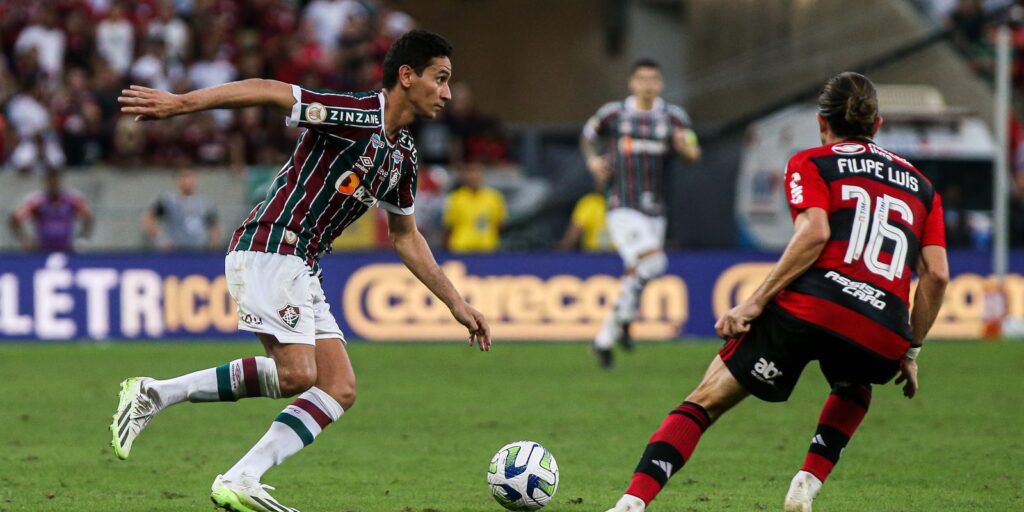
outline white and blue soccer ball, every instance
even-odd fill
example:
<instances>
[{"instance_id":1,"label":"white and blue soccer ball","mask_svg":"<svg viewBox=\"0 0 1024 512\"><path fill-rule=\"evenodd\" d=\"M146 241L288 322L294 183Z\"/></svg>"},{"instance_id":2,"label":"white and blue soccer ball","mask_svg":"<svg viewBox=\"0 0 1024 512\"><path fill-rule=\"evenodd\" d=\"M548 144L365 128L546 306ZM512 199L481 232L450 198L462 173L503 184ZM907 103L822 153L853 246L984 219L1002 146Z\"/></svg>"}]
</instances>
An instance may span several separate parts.
<instances>
[{"instance_id":1,"label":"white and blue soccer ball","mask_svg":"<svg viewBox=\"0 0 1024 512\"><path fill-rule=\"evenodd\" d=\"M517 441L502 447L491 459L487 476L490 491L495 500L508 510L519 511L532 511L544 507L554 495L557 490L559 479L557 463L551 453L538 443L530 441Z\"/></svg>"}]
</instances>

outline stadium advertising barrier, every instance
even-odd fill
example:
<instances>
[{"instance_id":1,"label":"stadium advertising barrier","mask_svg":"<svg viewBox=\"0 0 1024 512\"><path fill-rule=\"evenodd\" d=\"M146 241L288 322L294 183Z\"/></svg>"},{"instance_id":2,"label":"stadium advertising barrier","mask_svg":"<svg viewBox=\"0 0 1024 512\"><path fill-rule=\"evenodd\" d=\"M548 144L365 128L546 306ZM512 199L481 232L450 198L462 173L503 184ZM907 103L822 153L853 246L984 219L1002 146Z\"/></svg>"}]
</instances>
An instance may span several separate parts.
<instances>
[{"instance_id":1,"label":"stadium advertising barrier","mask_svg":"<svg viewBox=\"0 0 1024 512\"><path fill-rule=\"evenodd\" d=\"M237 312L228 293L220 255L53 255L0 255L0 339L199 339L250 338L249 334L236 332ZM619 290L620 261L612 255L508 254L442 258L442 267L458 288L488 317L496 340L581 340L593 337ZM333 311L348 338L377 341L464 340L466 331L451 319L447 310L390 254L336 254L325 257L323 285ZM670 273L651 283L643 294L640 320L633 325L637 339L669 339L681 336L712 337L715 318L759 286L775 255L739 252L697 252L670 254ZM1007 277L1003 294L992 294L988 253L954 253L951 257L953 277L943 310L933 332L936 337L971 338L982 335L986 319L1002 310L1015 318L1024 318L1024 278L1018 273ZM1011 269L1024 269L1024 251L1012 254Z\"/></svg>"}]
</instances>

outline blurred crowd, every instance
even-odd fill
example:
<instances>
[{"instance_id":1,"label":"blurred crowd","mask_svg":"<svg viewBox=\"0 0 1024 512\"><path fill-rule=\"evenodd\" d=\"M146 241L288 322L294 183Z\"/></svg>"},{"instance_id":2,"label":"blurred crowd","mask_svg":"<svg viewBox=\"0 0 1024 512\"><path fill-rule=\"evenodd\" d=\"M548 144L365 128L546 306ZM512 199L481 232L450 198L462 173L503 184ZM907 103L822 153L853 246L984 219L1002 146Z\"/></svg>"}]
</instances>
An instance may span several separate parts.
<instances>
[{"instance_id":1,"label":"blurred crowd","mask_svg":"<svg viewBox=\"0 0 1024 512\"><path fill-rule=\"evenodd\" d=\"M24 173L97 164L120 166L227 166L237 169L250 165L278 165L288 156L296 136L274 113L258 108L204 113L157 123L140 123L120 114L117 99L122 88L135 83L178 93L247 78L271 78L308 87L352 91L378 89L383 58L392 41L415 26L415 20L386 0L44 0L40 1L0 0L0 160L9 169ZM463 84L453 90L453 102L442 123L429 125L419 142L429 164L459 164L463 161L501 162L509 158L500 123L474 109L470 91Z\"/></svg>"},{"instance_id":2,"label":"blurred crowd","mask_svg":"<svg viewBox=\"0 0 1024 512\"><path fill-rule=\"evenodd\" d=\"M952 33L953 42L967 59L970 66L974 71L989 79L995 77L997 35L1000 25L1009 26L1011 37L1011 74L1015 87L1015 107L1010 129L1012 163L1010 220L1012 244L1017 245L1024 243L1024 105L1021 101L1024 91L1024 0L938 0L931 3L930 7ZM950 244L986 247L991 243L986 236L971 236L971 233L991 233L991 218L979 213L957 212L955 205L961 193L958 189L944 192L944 199L953 206L947 216Z\"/></svg>"}]
</instances>

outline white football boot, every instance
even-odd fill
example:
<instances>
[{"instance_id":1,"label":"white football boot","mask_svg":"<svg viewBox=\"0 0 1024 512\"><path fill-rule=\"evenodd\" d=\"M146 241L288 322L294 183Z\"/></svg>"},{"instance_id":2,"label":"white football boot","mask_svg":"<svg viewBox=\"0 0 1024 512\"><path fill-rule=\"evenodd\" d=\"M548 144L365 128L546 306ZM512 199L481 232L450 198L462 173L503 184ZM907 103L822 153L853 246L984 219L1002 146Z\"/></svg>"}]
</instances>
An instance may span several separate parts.
<instances>
[{"instance_id":1,"label":"white football boot","mask_svg":"<svg viewBox=\"0 0 1024 512\"><path fill-rule=\"evenodd\" d=\"M626 494L621 498L613 508L608 510L607 512L644 512L646 505L643 500L631 495Z\"/></svg>"},{"instance_id":2,"label":"white football boot","mask_svg":"<svg viewBox=\"0 0 1024 512\"><path fill-rule=\"evenodd\" d=\"M119 402L110 427L114 452L119 459L127 459L131 451L134 441L156 413L160 411L159 406L154 399L145 392L145 384L154 380L152 378L144 377L134 377L124 380L121 384L121 389L119 393Z\"/></svg>"},{"instance_id":3,"label":"white football boot","mask_svg":"<svg viewBox=\"0 0 1024 512\"><path fill-rule=\"evenodd\" d=\"M222 475L218 475L211 486L211 499L217 508L233 512L299 512L298 510L282 505L269 494L266 490L276 490L271 486L262 484L254 478L244 479L238 481L228 480Z\"/></svg>"},{"instance_id":4,"label":"white football boot","mask_svg":"<svg viewBox=\"0 0 1024 512\"><path fill-rule=\"evenodd\" d=\"M812 503L822 487L822 482L816 477L810 473L800 470L793 478L788 492L785 499L784 508L784 512L812 512Z\"/></svg>"}]
</instances>

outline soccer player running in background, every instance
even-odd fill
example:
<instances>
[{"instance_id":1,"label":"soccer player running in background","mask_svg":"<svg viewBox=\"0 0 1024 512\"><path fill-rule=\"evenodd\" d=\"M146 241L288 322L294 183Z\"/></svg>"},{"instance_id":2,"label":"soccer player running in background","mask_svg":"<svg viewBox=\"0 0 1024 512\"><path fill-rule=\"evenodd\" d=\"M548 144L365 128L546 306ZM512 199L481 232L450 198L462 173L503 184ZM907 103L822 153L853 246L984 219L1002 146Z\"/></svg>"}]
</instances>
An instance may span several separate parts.
<instances>
[{"instance_id":1,"label":"soccer player running in background","mask_svg":"<svg viewBox=\"0 0 1024 512\"><path fill-rule=\"evenodd\" d=\"M634 63L628 85L632 95L623 100L605 104L585 123L580 142L581 150L594 179L605 184L608 212L606 218L610 236L624 263L625 270L620 293L612 311L595 338L594 349L600 364L605 368L613 366L612 347L617 341L625 350L632 350L634 346L629 329L638 312L640 296L647 282L665 273L668 262L663 249L666 223L664 215L663 185L672 150L692 162L699 160L701 152L687 114L682 108L666 103L660 96L664 86L659 65L651 60L643 59Z\"/></svg>"},{"instance_id":2,"label":"soccer player running in background","mask_svg":"<svg viewBox=\"0 0 1024 512\"><path fill-rule=\"evenodd\" d=\"M342 335L321 289L319 260L340 233L373 205L387 210L390 239L401 260L450 310L455 319L469 330L469 343L488 351L491 342L489 328L482 314L465 302L438 266L415 223L414 208L417 174L417 153L407 127L417 118L434 118L450 98L451 46L443 37L426 31L411 31L395 42L385 56L382 91L347 93L313 90L270 80L244 80L179 95L136 86L122 92L122 111L141 120L158 119L210 109L268 106L286 113L288 125L304 127L291 158L279 171L263 202L258 204L231 238L225 265L228 288L238 307L240 329L256 333L268 357L247 357L172 379L131 378L124 381L112 427L114 451L119 458L127 458L138 434L158 412L177 403L227 401L260 396L273 398L300 395L275 418L266 434L232 467L213 481L211 498L218 507L236 511L282 512L292 510L273 499L260 481L266 471L302 449L353 405L356 396L355 379Z\"/></svg>"},{"instance_id":3,"label":"soccer player running in background","mask_svg":"<svg viewBox=\"0 0 1024 512\"><path fill-rule=\"evenodd\" d=\"M809 512L816 495L866 414L871 400L872 384L884 384L898 374L906 398L913 398L918 389L916 358L940 308L949 277L942 207L939 196L924 175L902 158L876 145L871 139L882 124L874 86L865 76L848 72L830 78L819 97L817 117L823 146L806 150L790 158L785 177L787 196L794 220L794 233L778 263L751 297L721 316L714 328L727 341L704 375L703 380L681 405L674 409L651 437L624 496L610 512L641 512L656 497L671 476L689 461L700 437L717 419L750 394L773 403L787 400L807 362L816 359L831 388L802 467L793 478L783 506L787 512ZM913 269L920 276L912 311L907 309Z\"/></svg>"}]
</instances>

